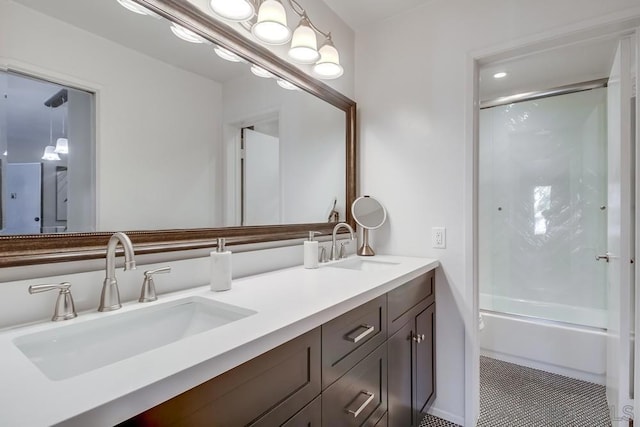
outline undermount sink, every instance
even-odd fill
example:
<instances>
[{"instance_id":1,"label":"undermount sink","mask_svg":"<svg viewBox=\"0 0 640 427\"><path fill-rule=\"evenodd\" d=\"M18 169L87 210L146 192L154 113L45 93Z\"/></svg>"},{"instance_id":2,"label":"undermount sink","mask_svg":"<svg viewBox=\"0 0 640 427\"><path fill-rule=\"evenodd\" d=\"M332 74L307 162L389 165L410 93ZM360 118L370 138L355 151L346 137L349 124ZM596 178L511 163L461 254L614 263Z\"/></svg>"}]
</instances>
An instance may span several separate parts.
<instances>
[{"instance_id":1,"label":"undermount sink","mask_svg":"<svg viewBox=\"0 0 640 427\"><path fill-rule=\"evenodd\" d=\"M71 325L65 325L45 331L19 337L14 340L14 344L51 380L62 380L97 369L180 340L193 335L216 328L252 315L254 311L200 297L190 297L175 301Z\"/></svg>"},{"instance_id":2,"label":"undermount sink","mask_svg":"<svg viewBox=\"0 0 640 427\"><path fill-rule=\"evenodd\" d=\"M329 267L365 271L369 272L385 270L391 267L398 265L398 263L391 262L371 259L356 258L353 258L338 262L334 264L329 265Z\"/></svg>"}]
</instances>

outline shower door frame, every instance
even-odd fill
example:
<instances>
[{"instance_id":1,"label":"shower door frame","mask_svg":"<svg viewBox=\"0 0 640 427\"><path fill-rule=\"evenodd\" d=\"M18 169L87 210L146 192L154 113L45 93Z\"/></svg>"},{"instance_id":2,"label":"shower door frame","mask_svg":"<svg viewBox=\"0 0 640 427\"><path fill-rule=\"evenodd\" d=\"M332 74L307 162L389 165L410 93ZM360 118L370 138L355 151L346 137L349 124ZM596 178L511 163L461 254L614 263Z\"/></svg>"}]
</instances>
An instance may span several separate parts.
<instances>
[{"instance_id":1,"label":"shower door frame","mask_svg":"<svg viewBox=\"0 0 640 427\"><path fill-rule=\"evenodd\" d=\"M640 63L640 8L635 8L633 12L622 15L605 16L580 24L538 34L533 36L480 50L472 51L467 54L465 91L468 97L465 106L465 173L464 229L465 241L472 243L465 246L465 282L471 285L465 288L465 300L470 303L464 319L465 327L465 425L476 426L480 411L479 394L479 360L480 352L478 322L480 312L479 305L478 206L479 182L479 112L480 108L479 89L479 72L481 65L554 48L578 42L584 42L604 37L617 37L630 36L636 39L635 48L636 63ZM640 292L636 292L635 302L635 330L640 330ZM640 253L639 249L640 211L634 219L636 234L635 238L636 252ZM640 174L636 173L634 180L636 200L640 200ZM634 380L635 391L640 391L640 369L636 369ZM636 97L636 124L638 120L640 98L637 84L634 93ZM634 420L640 420L640 404L635 404L634 409ZM635 351L635 366L640 367L640 351ZM640 126L636 126L635 133L636 141L640 141ZM640 278L640 266L635 262L635 276ZM640 156L640 150L636 150L636 165Z\"/></svg>"}]
</instances>

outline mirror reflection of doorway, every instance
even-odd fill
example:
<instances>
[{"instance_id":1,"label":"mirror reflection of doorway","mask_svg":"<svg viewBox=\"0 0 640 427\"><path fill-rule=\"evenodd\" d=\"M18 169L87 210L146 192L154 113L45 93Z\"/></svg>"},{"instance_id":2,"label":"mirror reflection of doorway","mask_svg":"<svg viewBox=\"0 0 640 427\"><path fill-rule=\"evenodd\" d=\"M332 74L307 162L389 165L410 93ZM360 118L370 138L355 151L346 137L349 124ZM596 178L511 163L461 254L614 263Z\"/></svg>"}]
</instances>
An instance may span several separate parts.
<instances>
[{"instance_id":1,"label":"mirror reflection of doorway","mask_svg":"<svg viewBox=\"0 0 640 427\"><path fill-rule=\"evenodd\" d=\"M278 224L282 223L280 160L280 141L278 135L278 120L243 128L241 137L242 151L241 162L242 202L242 225L267 225Z\"/></svg>"},{"instance_id":2,"label":"mirror reflection of doorway","mask_svg":"<svg viewBox=\"0 0 640 427\"><path fill-rule=\"evenodd\" d=\"M89 231L95 228L95 211L86 207L94 204L95 192L91 171L95 162L94 94L10 71L0 73L0 154L3 166L0 179L0 208L1 212L0 235L21 234L57 233L78 230Z\"/></svg>"}]
</instances>

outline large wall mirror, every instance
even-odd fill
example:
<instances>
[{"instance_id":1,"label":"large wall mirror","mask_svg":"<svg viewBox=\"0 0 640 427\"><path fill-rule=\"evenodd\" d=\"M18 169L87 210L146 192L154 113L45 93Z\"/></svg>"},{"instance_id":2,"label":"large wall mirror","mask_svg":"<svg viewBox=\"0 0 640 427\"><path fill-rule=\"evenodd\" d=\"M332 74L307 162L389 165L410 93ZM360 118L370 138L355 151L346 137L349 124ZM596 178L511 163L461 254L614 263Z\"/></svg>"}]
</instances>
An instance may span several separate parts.
<instances>
[{"instance_id":1,"label":"large wall mirror","mask_svg":"<svg viewBox=\"0 0 640 427\"><path fill-rule=\"evenodd\" d=\"M135 0L153 12L149 15L133 13L115 0L7 0L0 2L2 21L0 52L0 267L99 257L110 232L127 231L141 253L212 246L216 237L226 236L233 244L295 238L310 229L328 232L336 220L352 222L348 207L355 196L355 103L324 84L313 79L212 17L194 0Z\"/></svg>"}]
</instances>

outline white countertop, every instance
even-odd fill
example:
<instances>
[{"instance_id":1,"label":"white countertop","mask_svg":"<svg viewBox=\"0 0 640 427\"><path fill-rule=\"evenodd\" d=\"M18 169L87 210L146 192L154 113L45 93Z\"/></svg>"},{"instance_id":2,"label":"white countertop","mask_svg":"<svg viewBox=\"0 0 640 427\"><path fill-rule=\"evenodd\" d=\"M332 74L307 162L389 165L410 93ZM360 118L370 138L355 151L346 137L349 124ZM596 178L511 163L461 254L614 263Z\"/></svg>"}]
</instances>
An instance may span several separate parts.
<instances>
[{"instance_id":1,"label":"white countertop","mask_svg":"<svg viewBox=\"0 0 640 427\"><path fill-rule=\"evenodd\" d=\"M438 266L438 261L433 259L389 256L375 256L371 260L398 263L386 269L372 272L335 268L327 264L315 270L307 270L301 266L234 280L232 290L219 293L211 292L207 286L159 296L158 301L144 304L133 302L125 304L121 310L107 313L83 312L76 319L60 322L48 322L0 331L0 426L41 426L57 424L84 426L114 425L173 397L304 333ZM195 295L253 310L257 313L245 318L65 380L53 381L48 378L12 343L16 337L118 314Z\"/></svg>"}]
</instances>

